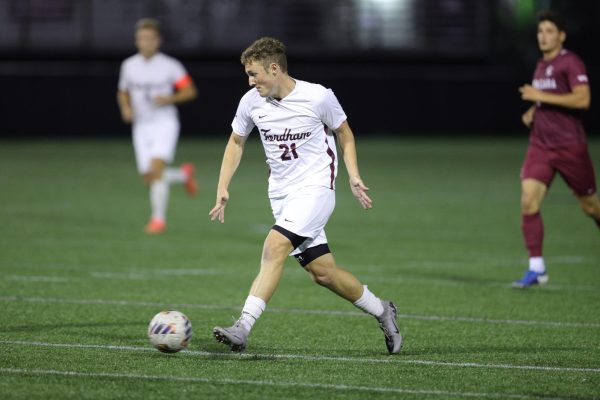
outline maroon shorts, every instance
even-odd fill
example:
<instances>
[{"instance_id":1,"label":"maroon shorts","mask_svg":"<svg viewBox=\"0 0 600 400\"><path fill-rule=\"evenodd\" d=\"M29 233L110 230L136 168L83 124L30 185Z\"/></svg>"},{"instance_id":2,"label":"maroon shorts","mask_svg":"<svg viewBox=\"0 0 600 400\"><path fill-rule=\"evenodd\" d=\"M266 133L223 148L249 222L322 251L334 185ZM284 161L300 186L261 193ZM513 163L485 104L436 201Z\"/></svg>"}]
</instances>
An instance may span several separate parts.
<instances>
[{"instance_id":1,"label":"maroon shorts","mask_svg":"<svg viewBox=\"0 0 600 400\"><path fill-rule=\"evenodd\" d=\"M530 144L527 151L521 171L521 180L528 179L534 179L542 182L549 187L557 171L561 175L567 184L577 196L587 196L596 193L596 189L594 169L589 154L588 149L586 144L566 148L549 150Z\"/></svg>"}]
</instances>

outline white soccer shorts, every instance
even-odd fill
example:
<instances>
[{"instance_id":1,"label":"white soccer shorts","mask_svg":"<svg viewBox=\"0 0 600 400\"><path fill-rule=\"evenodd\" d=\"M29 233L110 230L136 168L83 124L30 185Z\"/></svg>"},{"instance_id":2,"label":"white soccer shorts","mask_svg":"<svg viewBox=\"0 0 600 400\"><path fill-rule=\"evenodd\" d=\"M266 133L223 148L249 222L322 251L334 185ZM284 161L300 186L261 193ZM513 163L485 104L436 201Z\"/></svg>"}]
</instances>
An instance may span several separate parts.
<instances>
[{"instance_id":1,"label":"white soccer shorts","mask_svg":"<svg viewBox=\"0 0 600 400\"><path fill-rule=\"evenodd\" d=\"M138 171L142 174L149 172L152 159L160 159L170 163L174 160L180 127L178 120L169 118L170 119L159 119L147 122L133 124L133 143Z\"/></svg>"},{"instance_id":2,"label":"white soccer shorts","mask_svg":"<svg viewBox=\"0 0 600 400\"><path fill-rule=\"evenodd\" d=\"M327 187L319 186L308 186L300 189L285 196L270 199L272 211L276 220L275 224L297 235L309 238L289 254L294 255L302 253L308 248L327 243L327 239L324 228L335 208L335 191Z\"/></svg>"}]
</instances>

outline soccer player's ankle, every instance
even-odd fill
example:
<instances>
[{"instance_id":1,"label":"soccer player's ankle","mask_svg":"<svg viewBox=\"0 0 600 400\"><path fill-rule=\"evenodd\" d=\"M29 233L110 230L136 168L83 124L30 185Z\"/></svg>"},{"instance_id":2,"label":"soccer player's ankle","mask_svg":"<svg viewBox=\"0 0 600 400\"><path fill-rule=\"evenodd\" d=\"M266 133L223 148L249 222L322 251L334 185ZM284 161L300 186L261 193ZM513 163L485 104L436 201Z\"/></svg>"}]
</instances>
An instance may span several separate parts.
<instances>
[{"instance_id":1,"label":"soccer player's ankle","mask_svg":"<svg viewBox=\"0 0 600 400\"><path fill-rule=\"evenodd\" d=\"M246 330L250 331L256 321L260 316L266 307L266 303L261 298L251 295L250 294L247 298L239 321Z\"/></svg>"},{"instance_id":2,"label":"soccer player's ankle","mask_svg":"<svg viewBox=\"0 0 600 400\"><path fill-rule=\"evenodd\" d=\"M538 273L544 273L545 271L545 267L544 260L542 256L538 256L534 257L530 257L529 262L529 270Z\"/></svg>"},{"instance_id":3,"label":"soccer player's ankle","mask_svg":"<svg viewBox=\"0 0 600 400\"><path fill-rule=\"evenodd\" d=\"M242 314L239 319L238 322L245 330L249 332L252 328L256 320L252 317L247 315Z\"/></svg>"},{"instance_id":4,"label":"soccer player's ankle","mask_svg":"<svg viewBox=\"0 0 600 400\"><path fill-rule=\"evenodd\" d=\"M153 213L150 218L150 223L157 224L164 224L166 223L166 219L164 214L162 213Z\"/></svg>"},{"instance_id":5,"label":"soccer player's ankle","mask_svg":"<svg viewBox=\"0 0 600 400\"><path fill-rule=\"evenodd\" d=\"M365 284L363 287L363 293L361 297L353 303L356 307L373 316L378 317L382 315L384 311L382 302L379 298L369 291L367 286Z\"/></svg>"}]
</instances>

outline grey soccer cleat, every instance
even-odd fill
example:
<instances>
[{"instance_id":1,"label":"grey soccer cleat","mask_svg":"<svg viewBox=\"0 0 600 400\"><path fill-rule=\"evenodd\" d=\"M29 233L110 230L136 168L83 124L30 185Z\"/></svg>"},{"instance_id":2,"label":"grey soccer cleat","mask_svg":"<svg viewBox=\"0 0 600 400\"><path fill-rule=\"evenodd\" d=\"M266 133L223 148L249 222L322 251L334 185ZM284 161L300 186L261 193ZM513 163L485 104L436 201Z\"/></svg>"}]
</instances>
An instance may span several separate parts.
<instances>
[{"instance_id":1,"label":"grey soccer cleat","mask_svg":"<svg viewBox=\"0 0 600 400\"><path fill-rule=\"evenodd\" d=\"M376 317L379 322L380 328L384 332L387 349L390 354L394 354L399 353L403 343L403 339L398 327L396 320L397 313L396 306L391 302L382 300L384 311L382 315L378 317Z\"/></svg>"},{"instance_id":2,"label":"grey soccer cleat","mask_svg":"<svg viewBox=\"0 0 600 400\"><path fill-rule=\"evenodd\" d=\"M225 344L230 346L232 352L240 352L244 351L246 347L247 339L249 332L242 326L238 320L233 326L226 328L217 327L213 328L213 335L218 342Z\"/></svg>"}]
</instances>

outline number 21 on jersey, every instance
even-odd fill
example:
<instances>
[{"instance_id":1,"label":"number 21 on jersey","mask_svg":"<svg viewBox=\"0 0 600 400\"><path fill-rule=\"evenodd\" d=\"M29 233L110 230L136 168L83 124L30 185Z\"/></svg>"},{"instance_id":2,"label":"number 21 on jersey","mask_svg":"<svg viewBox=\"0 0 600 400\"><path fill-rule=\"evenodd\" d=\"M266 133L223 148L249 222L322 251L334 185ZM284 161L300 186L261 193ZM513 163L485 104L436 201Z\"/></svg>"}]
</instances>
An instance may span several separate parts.
<instances>
[{"instance_id":1,"label":"number 21 on jersey","mask_svg":"<svg viewBox=\"0 0 600 400\"><path fill-rule=\"evenodd\" d=\"M298 159L298 155L296 151L296 145L295 143L291 143L289 147L287 144L280 144L278 148L283 149L283 154L282 152L281 159L284 161L288 161L292 160L292 155L294 159Z\"/></svg>"}]
</instances>

